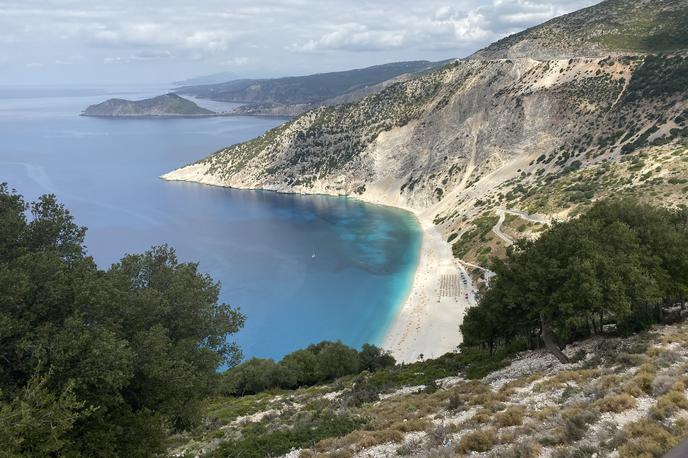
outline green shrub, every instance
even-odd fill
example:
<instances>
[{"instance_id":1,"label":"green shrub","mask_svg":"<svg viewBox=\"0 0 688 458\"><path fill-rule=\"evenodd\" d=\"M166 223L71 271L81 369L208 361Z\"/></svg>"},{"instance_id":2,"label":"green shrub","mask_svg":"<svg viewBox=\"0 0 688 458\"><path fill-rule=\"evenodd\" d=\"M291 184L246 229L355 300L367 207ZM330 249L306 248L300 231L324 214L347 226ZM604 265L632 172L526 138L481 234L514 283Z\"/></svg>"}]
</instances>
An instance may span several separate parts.
<instances>
[{"instance_id":1,"label":"green shrub","mask_svg":"<svg viewBox=\"0 0 688 458\"><path fill-rule=\"evenodd\" d=\"M685 387L682 382L676 382L670 390L658 398L656 406L652 408L651 415L655 418L662 420L671 416L679 410L683 409L684 410L688 409L688 399L684 396Z\"/></svg>"},{"instance_id":2,"label":"green shrub","mask_svg":"<svg viewBox=\"0 0 688 458\"><path fill-rule=\"evenodd\" d=\"M596 421L600 414L587 408L579 407L573 407L565 410L560 414L564 423L564 430L565 434L564 438L566 442L574 442L583 438L588 428L589 423Z\"/></svg>"},{"instance_id":3,"label":"green shrub","mask_svg":"<svg viewBox=\"0 0 688 458\"><path fill-rule=\"evenodd\" d=\"M343 436L359 428L365 423L361 420L347 415L339 415L327 410L314 413L307 413L299 417L291 427L284 427L277 429L269 422L253 423L241 429L241 438L225 442L214 452L209 456L222 457L261 458L268 456L276 456L284 454L295 448L310 446L325 438Z\"/></svg>"}]
</instances>

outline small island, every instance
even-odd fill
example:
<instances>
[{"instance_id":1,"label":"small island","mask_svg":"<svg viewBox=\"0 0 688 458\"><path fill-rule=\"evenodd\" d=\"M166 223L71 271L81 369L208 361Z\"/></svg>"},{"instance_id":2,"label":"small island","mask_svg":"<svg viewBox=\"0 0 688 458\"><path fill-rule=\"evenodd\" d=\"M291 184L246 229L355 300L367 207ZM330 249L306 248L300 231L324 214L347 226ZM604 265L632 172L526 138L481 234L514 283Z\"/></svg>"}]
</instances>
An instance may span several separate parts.
<instances>
[{"instance_id":1,"label":"small island","mask_svg":"<svg viewBox=\"0 0 688 458\"><path fill-rule=\"evenodd\" d=\"M169 93L156 97L135 101L114 98L88 107L81 113L82 116L103 117L198 117L216 116L220 114L204 108L191 101L173 93Z\"/></svg>"}]
</instances>

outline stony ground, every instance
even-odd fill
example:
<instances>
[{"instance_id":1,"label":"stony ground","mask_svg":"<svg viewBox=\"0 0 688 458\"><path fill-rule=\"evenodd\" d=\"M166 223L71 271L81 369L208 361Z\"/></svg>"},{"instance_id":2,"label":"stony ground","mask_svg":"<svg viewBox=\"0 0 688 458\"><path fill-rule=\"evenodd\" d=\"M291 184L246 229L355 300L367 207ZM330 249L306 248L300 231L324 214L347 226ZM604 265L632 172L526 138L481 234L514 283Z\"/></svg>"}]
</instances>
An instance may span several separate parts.
<instances>
[{"instance_id":1,"label":"stony ground","mask_svg":"<svg viewBox=\"0 0 688 458\"><path fill-rule=\"evenodd\" d=\"M320 431L325 422L330 430L307 441L307 445L287 452L288 457L335 456L339 457L440 456L513 457L659 457L688 434L688 324L655 327L651 332L627 338L597 338L567 347L565 351L575 362L564 366L547 354L538 351L522 353L505 367L477 380L468 380L460 375L442 378L420 385L375 387L364 376L342 380L332 385L294 391L215 400L208 405L206 425L192 434L173 438L172 455L195 456L215 453L219 456L249 456L231 452L240 448L221 448L223 443L242 444L243 439L254 440L256 456L262 456L259 448L271 446L251 437L277 441L275 431L295 431L305 424L310 432Z\"/></svg>"}]
</instances>

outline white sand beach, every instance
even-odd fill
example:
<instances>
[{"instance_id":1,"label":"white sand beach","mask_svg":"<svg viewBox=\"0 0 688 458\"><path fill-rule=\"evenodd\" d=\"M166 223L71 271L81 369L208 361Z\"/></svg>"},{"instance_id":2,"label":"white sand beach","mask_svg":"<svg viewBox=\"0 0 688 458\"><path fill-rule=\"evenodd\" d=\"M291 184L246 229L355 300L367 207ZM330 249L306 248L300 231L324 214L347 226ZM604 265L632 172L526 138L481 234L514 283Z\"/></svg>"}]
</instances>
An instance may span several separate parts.
<instances>
[{"instance_id":1,"label":"white sand beach","mask_svg":"<svg viewBox=\"0 0 688 458\"><path fill-rule=\"evenodd\" d=\"M391 352L398 362L413 362L423 358L435 358L445 353L455 351L462 340L459 328L466 310L474 300L470 277L455 260L452 254L450 245L444 241L440 232L431 222L421 220L423 230L420 257L410 293L389 329L382 347Z\"/></svg>"}]
</instances>

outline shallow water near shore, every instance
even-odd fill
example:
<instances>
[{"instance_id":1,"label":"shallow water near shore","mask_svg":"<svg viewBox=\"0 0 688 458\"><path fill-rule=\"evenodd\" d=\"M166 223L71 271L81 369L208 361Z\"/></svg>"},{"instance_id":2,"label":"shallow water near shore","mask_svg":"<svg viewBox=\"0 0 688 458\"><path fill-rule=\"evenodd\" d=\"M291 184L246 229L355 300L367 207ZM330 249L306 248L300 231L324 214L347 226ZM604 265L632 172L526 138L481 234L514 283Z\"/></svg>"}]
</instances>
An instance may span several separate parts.
<instances>
[{"instance_id":1,"label":"shallow water near shore","mask_svg":"<svg viewBox=\"0 0 688 458\"><path fill-rule=\"evenodd\" d=\"M305 196L229 189L161 180L157 176L198 159L222 147L260 135L284 120L242 117L182 119L110 119L78 117L78 113L87 106L113 96L136 99L164 93L166 88L121 89L0 88L0 182L7 182L30 201L43 193L53 193L71 210L79 224L88 226L87 248L101 268L106 268L126 253L140 253L152 245L166 243L176 248L181 261L199 261L201 270L222 283L222 300L240 307L247 317L247 325L236 338L247 356L279 358L290 351L324 339L339 340L356 347L366 342L380 343L397 310L409 290L417 263L421 232L414 215L397 209L367 204L352 199L323 196Z\"/></svg>"}]
</instances>

